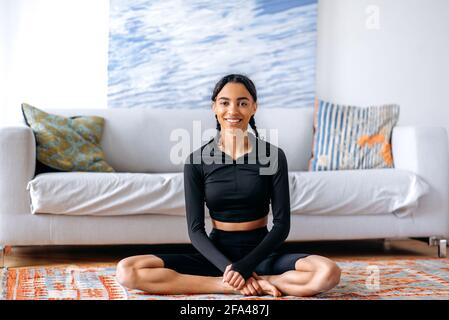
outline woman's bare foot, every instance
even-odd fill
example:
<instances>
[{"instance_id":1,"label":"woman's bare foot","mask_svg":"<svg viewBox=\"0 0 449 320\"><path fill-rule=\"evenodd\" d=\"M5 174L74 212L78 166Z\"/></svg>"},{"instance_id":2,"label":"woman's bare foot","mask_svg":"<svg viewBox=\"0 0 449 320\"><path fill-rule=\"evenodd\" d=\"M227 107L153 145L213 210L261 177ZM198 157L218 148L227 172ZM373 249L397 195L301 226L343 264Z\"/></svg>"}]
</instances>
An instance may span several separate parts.
<instances>
[{"instance_id":1,"label":"woman's bare foot","mask_svg":"<svg viewBox=\"0 0 449 320\"><path fill-rule=\"evenodd\" d=\"M267 294L271 295L275 297L279 297L282 296L282 293L272 284L267 280L259 276L257 280L263 291Z\"/></svg>"},{"instance_id":2,"label":"woman's bare foot","mask_svg":"<svg viewBox=\"0 0 449 320\"><path fill-rule=\"evenodd\" d=\"M256 280L264 293L276 297L282 296L282 293L271 283L266 279L261 276L254 277ZM226 289L243 294L242 290L238 290L234 288L226 282L222 284L224 285Z\"/></svg>"}]
</instances>

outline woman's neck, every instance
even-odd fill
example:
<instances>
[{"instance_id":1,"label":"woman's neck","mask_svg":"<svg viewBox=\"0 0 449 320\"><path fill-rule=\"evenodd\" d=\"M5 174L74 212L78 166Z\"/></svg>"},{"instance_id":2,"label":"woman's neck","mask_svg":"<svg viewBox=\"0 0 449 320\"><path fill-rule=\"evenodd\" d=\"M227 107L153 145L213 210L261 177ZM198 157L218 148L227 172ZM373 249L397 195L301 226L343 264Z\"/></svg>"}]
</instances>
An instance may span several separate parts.
<instances>
[{"instance_id":1,"label":"woman's neck","mask_svg":"<svg viewBox=\"0 0 449 320\"><path fill-rule=\"evenodd\" d=\"M220 137L219 146L222 151L228 154L232 155L233 158L237 158L246 153L250 152L253 149L249 142L248 134L247 130L243 131L231 132L227 132L223 129L220 133Z\"/></svg>"}]
</instances>

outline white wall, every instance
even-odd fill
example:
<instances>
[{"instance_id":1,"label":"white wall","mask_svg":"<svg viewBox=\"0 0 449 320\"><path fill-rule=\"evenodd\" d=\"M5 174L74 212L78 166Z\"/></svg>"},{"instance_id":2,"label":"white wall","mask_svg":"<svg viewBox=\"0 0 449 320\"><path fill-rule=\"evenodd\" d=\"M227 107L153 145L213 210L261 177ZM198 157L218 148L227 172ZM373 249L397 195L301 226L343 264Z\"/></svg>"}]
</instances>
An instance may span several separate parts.
<instances>
[{"instance_id":1,"label":"white wall","mask_svg":"<svg viewBox=\"0 0 449 320\"><path fill-rule=\"evenodd\" d=\"M321 98L339 103L365 106L374 104L391 103L398 103L401 107L399 124L433 125L445 126L449 131L449 0L320 0L319 7L317 77L317 94ZM379 29L372 29L373 10L379 10Z\"/></svg>"},{"instance_id":2,"label":"white wall","mask_svg":"<svg viewBox=\"0 0 449 320\"><path fill-rule=\"evenodd\" d=\"M0 0L0 119L4 118L4 114L5 110L2 110L1 106L5 107L6 97L6 43L7 29L6 31L7 25L7 2L4 0Z\"/></svg>"},{"instance_id":3,"label":"white wall","mask_svg":"<svg viewBox=\"0 0 449 320\"><path fill-rule=\"evenodd\" d=\"M6 87L7 95L1 107L2 113L0 122L7 123L14 122L21 117L20 105L23 101L44 108L107 108L107 65L109 0L0 0L9 6L7 11L8 17L8 33L5 40L8 53L6 60L8 83Z\"/></svg>"},{"instance_id":4,"label":"white wall","mask_svg":"<svg viewBox=\"0 0 449 320\"><path fill-rule=\"evenodd\" d=\"M449 0L319 0L317 79L317 94L320 98L341 103L357 105L369 105L394 102L401 105L400 124L439 125L449 128ZM0 0L0 11L8 3L8 33L6 39L8 74L7 97L0 101L2 114L0 123L20 117L20 103L25 101L38 107L65 108L107 108L107 61L109 0ZM366 23L371 14L365 11L370 5L379 10L379 29L367 29ZM4 86L0 86L3 93Z\"/></svg>"}]
</instances>

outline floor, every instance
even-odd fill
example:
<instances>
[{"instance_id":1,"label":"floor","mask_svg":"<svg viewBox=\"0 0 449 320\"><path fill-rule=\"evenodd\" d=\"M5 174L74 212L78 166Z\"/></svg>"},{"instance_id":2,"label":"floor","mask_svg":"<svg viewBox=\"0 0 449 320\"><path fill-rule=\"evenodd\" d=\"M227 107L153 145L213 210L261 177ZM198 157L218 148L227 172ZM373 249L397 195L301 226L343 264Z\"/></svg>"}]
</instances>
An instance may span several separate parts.
<instances>
[{"instance_id":1,"label":"floor","mask_svg":"<svg viewBox=\"0 0 449 320\"><path fill-rule=\"evenodd\" d=\"M189 244L169 244L165 245L152 245L88 246L48 246L14 247L5 257L5 264L9 267L38 266L53 264L102 263L115 263L128 256L145 254L158 253L194 252L194 248ZM437 246L430 247L423 239L405 239L403 240L391 240L389 249L385 248L383 240L321 241L317 242L285 243L282 248L285 252L303 252L316 254L331 258L339 258L343 259L350 258L359 259L377 257L382 258L401 257L437 257Z\"/></svg>"}]
</instances>

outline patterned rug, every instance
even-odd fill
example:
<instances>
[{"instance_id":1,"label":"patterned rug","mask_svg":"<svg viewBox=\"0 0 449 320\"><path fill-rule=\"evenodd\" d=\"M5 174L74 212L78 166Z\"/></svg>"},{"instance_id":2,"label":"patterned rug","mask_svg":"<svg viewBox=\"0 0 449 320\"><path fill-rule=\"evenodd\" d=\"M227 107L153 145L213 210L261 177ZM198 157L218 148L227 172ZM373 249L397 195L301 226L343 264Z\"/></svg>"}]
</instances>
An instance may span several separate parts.
<instances>
[{"instance_id":1,"label":"patterned rug","mask_svg":"<svg viewBox=\"0 0 449 320\"><path fill-rule=\"evenodd\" d=\"M311 297L284 296L276 298L269 295L261 296L247 296L236 294L205 294L159 295L150 294L137 290L128 290L118 284L115 278L115 265L111 264L103 265L98 264L82 265L57 265L37 267L9 268L1 268L0 279L0 300L22 300L26 299L37 300L62 299L159 300L175 299L190 300L219 300L223 299L256 300L274 299L278 300L307 299L333 299L337 300L360 299L449 299L449 259L428 258L384 259L380 260L372 258L360 260L350 260L334 259L342 270L342 274L340 284L330 291Z\"/></svg>"}]
</instances>

